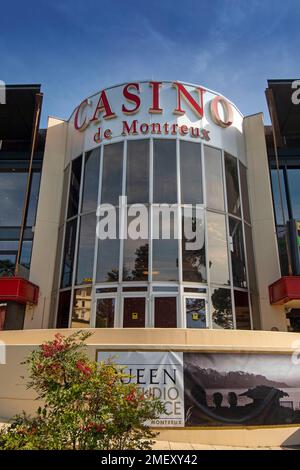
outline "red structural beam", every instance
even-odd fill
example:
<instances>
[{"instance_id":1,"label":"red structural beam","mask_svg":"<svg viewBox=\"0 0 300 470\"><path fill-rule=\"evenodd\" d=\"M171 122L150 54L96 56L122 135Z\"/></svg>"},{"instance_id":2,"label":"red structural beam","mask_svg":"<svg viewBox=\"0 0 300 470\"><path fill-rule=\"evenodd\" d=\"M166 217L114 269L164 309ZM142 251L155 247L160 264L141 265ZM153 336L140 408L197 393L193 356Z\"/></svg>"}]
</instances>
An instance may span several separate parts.
<instances>
[{"instance_id":1,"label":"red structural beam","mask_svg":"<svg viewBox=\"0 0 300 470\"><path fill-rule=\"evenodd\" d=\"M284 276L269 286L269 291L270 303L273 304L282 305L294 300L300 300L300 276Z\"/></svg>"},{"instance_id":2,"label":"red structural beam","mask_svg":"<svg viewBox=\"0 0 300 470\"><path fill-rule=\"evenodd\" d=\"M23 304L31 303L36 305L38 302L39 287L32 283L27 280L20 277L0 277L0 301L12 301Z\"/></svg>"}]
</instances>

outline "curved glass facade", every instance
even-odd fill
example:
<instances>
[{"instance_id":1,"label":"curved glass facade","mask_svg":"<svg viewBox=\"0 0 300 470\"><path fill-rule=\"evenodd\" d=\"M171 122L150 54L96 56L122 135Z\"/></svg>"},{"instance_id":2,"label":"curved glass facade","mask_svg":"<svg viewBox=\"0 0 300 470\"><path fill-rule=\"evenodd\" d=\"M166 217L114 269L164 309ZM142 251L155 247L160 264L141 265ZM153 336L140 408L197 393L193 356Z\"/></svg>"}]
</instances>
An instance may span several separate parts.
<instances>
[{"instance_id":1,"label":"curved glass facade","mask_svg":"<svg viewBox=\"0 0 300 470\"><path fill-rule=\"evenodd\" d=\"M255 281L250 214L247 185L247 170L238 158L210 145L177 138L141 138L104 144L75 158L65 170L64 195L60 232L60 252L56 280L60 290L56 321L58 327L127 327L232 328L251 329L251 292L255 290ZM102 216L96 211L99 204L109 204L115 208L116 238L97 239L96 228ZM120 237L120 224L126 232L134 223L140 237L128 238ZM194 232L185 228L194 226L200 227L198 242L193 245ZM164 207L172 207L171 217L165 217ZM139 227L138 218L144 210L143 224Z\"/></svg>"}]
</instances>

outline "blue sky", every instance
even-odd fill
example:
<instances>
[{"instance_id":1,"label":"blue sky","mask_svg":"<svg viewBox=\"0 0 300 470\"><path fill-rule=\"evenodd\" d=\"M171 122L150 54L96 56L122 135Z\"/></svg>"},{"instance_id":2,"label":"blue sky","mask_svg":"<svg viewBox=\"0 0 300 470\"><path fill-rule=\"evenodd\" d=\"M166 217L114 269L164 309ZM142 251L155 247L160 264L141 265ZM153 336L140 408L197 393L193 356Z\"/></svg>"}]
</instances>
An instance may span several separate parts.
<instances>
[{"instance_id":1,"label":"blue sky","mask_svg":"<svg viewBox=\"0 0 300 470\"><path fill-rule=\"evenodd\" d=\"M268 122L264 93L267 78L300 78L299 48L300 44L299 1L295 0L181 0L139 0L83 0L24 0L1 3L0 49L0 79L8 83L41 83L45 95L44 100L42 124L45 125L48 114L67 119L75 106L85 97L104 87L125 81L144 79L180 80L197 83L220 92L233 101L245 115L263 111Z\"/></svg>"}]
</instances>

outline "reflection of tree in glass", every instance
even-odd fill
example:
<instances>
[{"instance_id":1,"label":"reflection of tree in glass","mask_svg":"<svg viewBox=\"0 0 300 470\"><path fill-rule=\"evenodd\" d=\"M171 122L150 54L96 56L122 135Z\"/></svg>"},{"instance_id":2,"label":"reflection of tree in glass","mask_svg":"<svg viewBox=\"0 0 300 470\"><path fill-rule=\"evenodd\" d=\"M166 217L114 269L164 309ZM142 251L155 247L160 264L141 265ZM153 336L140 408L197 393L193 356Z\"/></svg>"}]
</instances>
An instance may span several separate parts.
<instances>
[{"instance_id":1,"label":"reflection of tree in glass","mask_svg":"<svg viewBox=\"0 0 300 470\"><path fill-rule=\"evenodd\" d=\"M14 274L15 264L13 263L8 259L5 259L0 261L0 277L5 276L12 277Z\"/></svg>"},{"instance_id":2,"label":"reflection of tree in glass","mask_svg":"<svg viewBox=\"0 0 300 470\"><path fill-rule=\"evenodd\" d=\"M114 321L114 300L110 298L105 299L104 297L103 299L99 300L98 300L96 316L96 328L104 328L113 327Z\"/></svg>"},{"instance_id":3,"label":"reflection of tree in glass","mask_svg":"<svg viewBox=\"0 0 300 470\"><path fill-rule=\"evenodd\" d=\"M147 244L139 246L135 252L135 265L133 270L128 270L125 266L123 269L123 279L124 281L147 280L148 276L148 257L149 247L148 242Z\"/></svg>"},{"instance_id":4,"label":"reflection of tree in glass","mask_svg":"<svg viewBox=\"0 0 300 470\"><path fill-rule=\"evenodd\" d=\"M198 282L206 282L206 267L205 248L204 244L200 249L194 250L186 250L186 243L191 243L195 242L195 237L192 239L188 239L183 235L183 247L182 251L183 261L183 270L186 274L185 273L186 280ZM194 216L191 223L193 232L196 233L197 227L197 220L195 216Z\"/></svg>"},{"instance_id":5,"label":"reflection of tree in glass","mask_svg":"<svg viewBox=\"0 0 300 470\"><path fill-rule=\"evenodd\" d=\"M109 282L118 282L119 280L119 269L115 268L114 268L109 272L107 273L106 277L106 281Z\"/></svg>"},{"instance_id":6,"label":"reflection of tree in glass","mask_svg":"<svg viewBox=\"0 0 300 470\"><path fill-rule=\"evenodd\" d=\"M222 328L228 329L232 329L233 327L232 307L231 302L231 294L229 289L218 288L220 289L215 289L211 297L212 303L214 310L212 314L212 319L215 324Z\"/></svg>"},{"instance_id":7,"label":"reflection of tree in glass","mask_svg":"<svg viewBox=\"0 0 300 470\"><path fill-rule=\"evenodd\" d=\"M193 299L187 299L186 306L186 311L187 315L191 315L195 313L199 315L199 320L204 323L206 322L206 317L204 300L195 298Z\"/></svg>"}]
</instances>

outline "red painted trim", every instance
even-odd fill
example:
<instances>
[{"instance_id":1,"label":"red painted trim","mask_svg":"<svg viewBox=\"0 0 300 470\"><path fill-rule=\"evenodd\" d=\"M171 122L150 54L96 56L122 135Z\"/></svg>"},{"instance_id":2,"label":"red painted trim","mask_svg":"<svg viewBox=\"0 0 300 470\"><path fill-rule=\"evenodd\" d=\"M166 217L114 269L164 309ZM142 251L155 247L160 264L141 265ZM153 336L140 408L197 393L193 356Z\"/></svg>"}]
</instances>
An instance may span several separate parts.
<instances>
[{"instance_id":1,"label":"red painted trim","mask_svg":"<svg viewBox=\"0 0 300 470\"><path fill-rule=\"evenodd\" d=\"M295 300L300 300L300 276L284 276L269 286L269 293L270 303L274 305L274 304L281 305L285 304L290 301Z\"/></svg>"},{"instance_id":2,"label":"red painted trim","mask_svg":"<svg viewBox=\"0 0 300 470\"><path fill-rule=\"evenodd\" d=\"M18 277L2 277L0 280L0 301L12 301L23 304L29 303L36 304L38 303L39 287L25 279Z\"/></svg>"}]
</instances>

